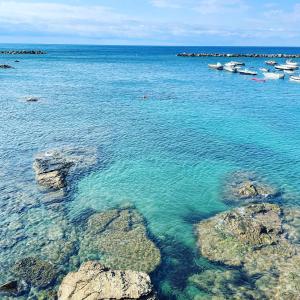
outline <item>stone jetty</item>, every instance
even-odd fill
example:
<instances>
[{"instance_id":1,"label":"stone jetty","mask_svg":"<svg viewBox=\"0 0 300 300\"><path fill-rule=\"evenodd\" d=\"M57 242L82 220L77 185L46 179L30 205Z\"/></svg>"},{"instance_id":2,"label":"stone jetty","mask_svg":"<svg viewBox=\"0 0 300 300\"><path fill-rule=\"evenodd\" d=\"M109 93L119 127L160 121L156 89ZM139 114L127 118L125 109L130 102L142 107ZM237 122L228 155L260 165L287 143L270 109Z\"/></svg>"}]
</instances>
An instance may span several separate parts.
<instances>
[{"instance_id":1,"label":"stone jetty","mask_svg":"<svg viewBox=\"0 0 300 300\"><path fill-rule=\"evenodd\" d=\"M250 53L246 54L239 53L241 54L233 53L207 53L187 53L183 52L185 53L178 53L177 56L184 57L231 57L260 58L300 58L300 54L260 54Z\"/></svg>"},{"instance_id":2,"label":"stone jetty","mask_svg":"<svg viewBox=\"0 0 300 300\"><path fill-rule=\"evenodd\" d=\"M26 54L37 55L46 54L47 52L40 50L0 50L0 54L11 55L21 55Z\"/></svg>"}]
</instances>

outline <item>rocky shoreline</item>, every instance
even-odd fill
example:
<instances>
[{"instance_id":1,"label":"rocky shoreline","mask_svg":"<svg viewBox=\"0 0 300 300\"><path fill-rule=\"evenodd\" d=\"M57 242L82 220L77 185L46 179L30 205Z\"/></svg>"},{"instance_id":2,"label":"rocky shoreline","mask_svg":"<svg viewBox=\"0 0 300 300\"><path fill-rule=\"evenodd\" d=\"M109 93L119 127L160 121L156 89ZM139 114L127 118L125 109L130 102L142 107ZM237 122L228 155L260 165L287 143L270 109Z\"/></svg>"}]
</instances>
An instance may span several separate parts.
<instances>
[{"instance_id":1,"label":"rocky shoreline","mask_svg":"<svg viewBox=\"0 0 300 300\"><path fill-rule=\"evenodd\" d=\"M9 55L38 55L47 54L47 52L42 50L0 50L0 54Z\"/></svg>"},{"instance_id":2,"label":"rocky shoreline","mask_svg":"<svg viewBox=\"0 0 300 300\"><path fill-rule=\"evenodd\" d=\"M82 211L74 219L70 219L62 202L44 202L41 208L37 205L25 211L15 219L8 217L7 222L0 231L1 237L0 250L12 259L0 261L0 273L5 274L0 283L0 299L65 300L89 299L94 300L130 299L157 300L159 296L157 286L153 286L152 280L157 284L156 271L162 265L161 248L149 237L146 220L133 205L129 204L101 211ZM187 296L181 299L200 299L204 293L204 299L270 299L297 300L300 293L300 210L279 205L275 200L282 195L277 189L250 172L236 172L230 175L224 187L223 201L231 204L233 208L209 218L194 223L199 252L198 256L209 260L207 267L189 271L184 280L186 287L182 292ZM37 185L48 193L59 190L64 194L72 184L72 180L95 165L98 159L96 149L70 146L41 152L35 156L33 166L35 172ZM197 294L193 296L189 295L191 289ZM30 222L34 222L36 226L29 228Z\"/></svg>"},{"instance_id":3,"label":"rocky shoreline","mask_svg":"<svg viewBox=\"0 0 300 300\"><path fill-rule=\"evenodd\" d=\"M247 54L227 53L187 53L183 52L185 53L179 53L175 56L182 57L232 57L239 58L237 57L252 58L300 58L300 54L261 54L249 53Z\"/></svg>"}]
</instances>

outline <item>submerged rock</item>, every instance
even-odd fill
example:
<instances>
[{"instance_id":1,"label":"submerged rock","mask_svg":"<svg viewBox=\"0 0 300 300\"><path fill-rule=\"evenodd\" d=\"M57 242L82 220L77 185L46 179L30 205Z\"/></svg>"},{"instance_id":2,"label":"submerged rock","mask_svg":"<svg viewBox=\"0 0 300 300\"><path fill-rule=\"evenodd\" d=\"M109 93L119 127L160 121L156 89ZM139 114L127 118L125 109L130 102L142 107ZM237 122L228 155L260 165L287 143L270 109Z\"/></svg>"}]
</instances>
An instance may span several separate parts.
<instances>
[{"instance_id":1,"label":"submerged rock","mask_svg":"<svg viewBox=\"0 0 300 300\"><path fill-rule=\"evenodd\" d=\"M88 220L86 230L82 233L83 239L81 240L79 254L82 261L90 260L91 258L99 260L104 264L109 267L117 269L129 269L138 271L149 272L153 271L160 263L160 251L148 237L142 216L134 209L115 209L92 215Z\"/></svg>"},{"instance_id":2,"label":"submerged rock","mask_svg":"<svg viewBox=\"0 0 300 300\"><path fill-rule=\"evenodd\" d=\"M298 299L300 283L300 261L299 257L300 249L297 244L293 244L284 228L283 224L284 216L283 211L277 204L251 204L228 212L222 213L210 219L200 222L197 228L199 245L202 255L213 261L220 262L230 266L239 266L243 271L254 283L258 291L264 294L267 299Z\"/></svg>"},{"instance_id":3,"label":"submerged rock","mask_svg":"<svg viewBox=\"0 0 300 300\"><path fill-rule=\"evenodd\" d=\"M80 147L73 148L69 147L68 148L56 149L45 152L38 154L35 160L33 167L35 171L36 175L36 179L39 184L44 187L55 190L61 189L67 186L67 177L70 175L77 175L83 171L91 167L96 164L97 158L96 149L88 149Z\"/></svg>"},{"instance_id":4,"label":"submerged rock","mask_svg":"<svg viewBox=\"0 0 300 300\"><path fill-rule=\"evenodd\" d=\"M195 287L209 295L215 299L222 299L226 300L239 299L249 300L256 299L263 299L263 295L256 290L250 283L245 281L245 279L242 275L238 270L223 270L210 269L204 271L201 273L192 275L188 279L188 284Z\"/></svg>"},{"instance_id":5,"label":"submerged rock","mask_svg":"<svg viewBox=\"0 0 300 300\"><path fill-rule=\"evenodd\" d=\"M14 67L11 66L6 64L2 64L1 66L0 64L0 68L3 69L9 69Z\"/></svg>"},{"instance_id":6,"label":"submerged rock","mask_svg":"<svg viewBox=\"0 0 300 300\"><path fill-rule=\"evenodd\" d=\"M281 194L280 192L273 187L263 182L255 174L244 172L238 172L229 177L225 190L224 197L225 202L237 203L244 202L250 202L260 200L264 200L267 198L273 198Z\"/></svg>"},{"instance_id":7,"label":"submerged rock","mask_svg":"<svg viewBox=\"0 0 300 300\"><path fill-rule=\"evenodd\" d=\"M12 280L12 281L7 282L4 284L0 286L0 295L15 296L15 297L20 295L24 293L27 289L28 288L25 282L23 281Z\"/></svg>"},{"instance_id":8,"label":"submerged rock","mask_svg":"<svg viewBox=\"0 0 300 300\"><path fill-rule=\"evenodd\" d=\"M59 288L58 295L58 300L71 300L88 299L93 300L126 299L154 299L151 281L148 275L144 273L135 271L129 271L113 270L105 267L98 262L90 261L81 266L78 271L69 273L63 280Z\"/></svg>"},{"instance_id":9,"label":"submerged rock","mask_svg":"<svg viewBox=\"0 0 300 300\"><path fill-rule=\"evenodd\" d=\"M46 287L55 281L57 275L57 271L53 264L34 257L29 257L22 259L16 263L13 269L15 275L18 281L23 281L32 286L38 288L42 288Z\"/></svg>"}]
</instances>

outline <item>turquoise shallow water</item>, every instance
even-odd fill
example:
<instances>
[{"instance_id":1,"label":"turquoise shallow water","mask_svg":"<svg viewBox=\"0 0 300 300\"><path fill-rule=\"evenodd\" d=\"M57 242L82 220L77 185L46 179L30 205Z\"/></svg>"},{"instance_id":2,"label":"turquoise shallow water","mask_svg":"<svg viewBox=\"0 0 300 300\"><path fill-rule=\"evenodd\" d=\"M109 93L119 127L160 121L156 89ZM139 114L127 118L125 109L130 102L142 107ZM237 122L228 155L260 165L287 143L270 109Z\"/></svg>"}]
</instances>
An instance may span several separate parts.
<instances>
[{"instance_id":1,"label":"turquoise shallow water","mask_svg":"<svg viewBox=\"0 0 300 300\"><path fill-rule=\"evenodd\" d=\"M0 173L2 178L0 189L1 206L0 223L4 225L8 217L7 208L24 201L23 209L9 217L21 220L28 204L23 198L41 201L45 196L35 185L32 163L34 155L42 150L71 145L99 148L101 163L97 169L78 180L70 194L66 206L70 219L76 216L86 209L105 210L130 201L145 216L151 235L163 252L163 264L156 274L161 290L161 297L171 298L184 288L184 283L189 273L206 264L197 253L194 234L194 224L204 218L228 208L222 201L222 193L226 178L234 171L253 171L270 183L284 191L284 200L290 204L300 205L300 85L284 80L261 83L252 81L250 77L210 70L206 67L208 63L229 61L224 58L184 58L174 56L178 52L230 52L295 53L300 49L226 48L148 47L45 46L5 45L1 48L39 48L47 50L49 54L42 56L0 56L0 63L12 64L16 69L0 70L0 127ZM28 228L41 227L40 223L47 213L42 206L33 208L44 211L37 214L35 223L25 218ZM242 58L247 66L257 69L265 64L263 59ZM24 96L33 95L42 97L39 103L25 103ZM14 252L13 248L0 253L2 263ZM172 286L176 292L170 292Z\"/></svg>"}]
</instances>

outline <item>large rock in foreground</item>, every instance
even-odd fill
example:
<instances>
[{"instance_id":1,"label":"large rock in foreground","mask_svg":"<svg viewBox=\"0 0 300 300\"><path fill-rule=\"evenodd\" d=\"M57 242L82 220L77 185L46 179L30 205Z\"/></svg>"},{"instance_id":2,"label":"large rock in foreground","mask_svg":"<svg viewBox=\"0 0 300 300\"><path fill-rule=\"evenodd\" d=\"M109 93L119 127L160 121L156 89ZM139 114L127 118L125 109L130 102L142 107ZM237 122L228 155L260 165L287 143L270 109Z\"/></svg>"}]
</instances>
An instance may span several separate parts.
<instances>
[{"instance_id":1,"label":"large rock in foreground","mask_svg":"<svg viewBox=\"0 0 300 300\"><path fill-rule=\"evenodd\" d=\"M238 208L229 212L222 213L210 219L203 221L198 225L197 230L201 252L205 256L210 259L215 261L219 261L229 265L239 266L244 260L246 255L258 248L279 243L282 238L282 229L280 216L281 210L277 205L271 204L253 204L245 207Z\"/></svg>"},{"instance_id":2,"label":"large rock in foreground","mask_svg":"<svg viewBox=\"0 0 300 300\"><path fill-rule=\"evenodd\" d=\"M96 164L97 160L97 155L95 149L88 149L80 147L73 148L69 147L70 148L56 149L40 153L36 156L35 161L33 167L35 171L36 175L36 179L39 184L44 187L50 189L57 190L66 187L67 183L67 177L73 175L77 175Z\"/></svg>"},{"instance_id":3,"label":"large rock in foreground","mask_svg":"<svg viewBox=\"0 0 300 300\"><path fill-rule=\"evenodd\" d=\"M253 285L257 291L263 295L260 299L269 299L298 300L300 293L300 249L299 244L293 243L294 239L294 234L290 240L290 234L294 232L291 228L295 222L296 215L292 217L293 223L287 225L283 223L288 221L283 210L276 204L253 204L227 212L219 214L214 217L199 223L197 229L199 245L202 255L213 261L220 262L230 266L239 266L249 282ZM203 280L203 277L198 277L199 280ZM241 299L233 297L229 299Z\"/></svg>"},{"instance_id":4,"label":"large rock in foreground","mask_svg":"<svg viewBox=\"0 0 300 300\"><path fill-rule=\"evenodd\" d=\"M94 259L100 260L103 264L111 268L118 269L129 269L148 273L154 270L160 263L160 251L148 237L143 217L134 209L115 209L95 214L88 219L86 229L82 234L83 238L80 245L79 255L82 261Z\"/></svg>"},{"instance_id":5,"label":"large rock in foreground","mask_svg":"<svg viewBox=\"0 0 300 300\"><path fill-rule=\"evenodd\" d=\"M64 278L59 288L58 295L58 300L78 300L87 299L91 300L128 299L154 299L151 281L148 275L144 273L133 271L128 271L112 270L103 266L97 262L90 261L82 265L78 271L70 273Z\"/></svg>"}]
</instances>

